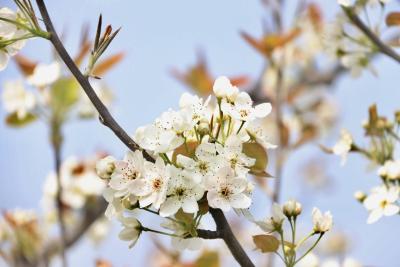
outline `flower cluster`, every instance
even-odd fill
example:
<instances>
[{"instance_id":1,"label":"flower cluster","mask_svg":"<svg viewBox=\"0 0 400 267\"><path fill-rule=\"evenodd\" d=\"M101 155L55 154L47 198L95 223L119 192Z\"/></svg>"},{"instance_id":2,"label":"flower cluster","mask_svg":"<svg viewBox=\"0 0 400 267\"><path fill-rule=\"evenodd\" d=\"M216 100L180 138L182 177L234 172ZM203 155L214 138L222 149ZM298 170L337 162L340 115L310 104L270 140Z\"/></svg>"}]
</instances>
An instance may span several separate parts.
<instances>
[{"instance_id":1,"label":"flower cluster","mask_svg":"<svg viewBox=\"0 0 400 267\"><path fill-rule=\"evenodd\" d=\"M17 22L23 25L26 23L26 20L21 12L15 12L5 6L0 9L0 71L4 70L8 64L9 58L17 54L19 50L23 48L26 42L26 37L29 32L25 29L20 27L13 22Z\"/></svg>"},{"instance_id":2,"label":"flower cluster","mask_svg":"<svg viewBox=\"0 0 400 267\"><path fill-rule=\"evenodd\" d=\"M308 235L299 242L296 241L296 225L298 216L302 213L302 205L298 202L294 200L289 200L282 206L276 203L273 204L271 216L263 221L254 221L268 235L261 235L253 236L254 242L257 248L264 252L271 252L278 253L279 246L282 246L283 255L280 255L286 266L294 266L310 253L327 231L331 230L333 223L333 219L330 211L323 213L318 209L313 207L312 216L313 228L309 235ZM303 243L314 235L318 235L317 239L311 247L301 256L297 258L297 254L302 248ZM284 226L286 220L290 225L290 238L285 241L285 234L287 231ZM275 232L279 235L280 241L273 235L270 234Z\"/></svg>"},{"instance_id":3,"label":"flower cluster","mask_svg":"<svg viewBox=\"0 0 400 267\"><path fill-rule=\"evenodd\" d=\"M213 88L216 99L203 99L185 92L180 99L178 111L171 109L165 112L151 124L138 128L133 139L154 158L154 163L145 159L141 151L128 152L123 160L116 160L111 157L107 157L97 163L98 176L109 181L104 198L110 203L106 213L108 217L120 217L126 207L152 208L163 217L176 216L180 210L187 214L196 214L200 212L199 203L205 203L210 207L228 211L232 209L247 209L251 204L252 183L248 180L248 174L265 175L266 159L266 149L276 147L269 143L266 134L256 123L271 112L271 105L267 103L254 106L250 96L231 84L227 77L220 77L215 82Z\"/></svg>"},{"instance_id":4,"label":"flower cluster","mask_svg":"<svg viewBox=\"0 0 400 267\"><path fill-rule=\"evenodd\" d=\"M355 197L358 201L362 202L370 214L367 221L369 223L374 223L383 216L391 216L400 213L399 199L400 195L400 160L396 158L396 145L400 139L397 130L400 124L400 113L396 112L392 121L378 114L376 106L374 105L369 108L369 118L363 124L365 134L370 140L370 144L365 148L357 145L350 134L344 130L339 141L335 145L332 150L333 153L341 156L343 164L349 152L358 153L364 156L375 166L377 166L377 174L380 178L381 184L371 189L369 196L362 192L356 192Z\"/></svg>"}]
</instances>

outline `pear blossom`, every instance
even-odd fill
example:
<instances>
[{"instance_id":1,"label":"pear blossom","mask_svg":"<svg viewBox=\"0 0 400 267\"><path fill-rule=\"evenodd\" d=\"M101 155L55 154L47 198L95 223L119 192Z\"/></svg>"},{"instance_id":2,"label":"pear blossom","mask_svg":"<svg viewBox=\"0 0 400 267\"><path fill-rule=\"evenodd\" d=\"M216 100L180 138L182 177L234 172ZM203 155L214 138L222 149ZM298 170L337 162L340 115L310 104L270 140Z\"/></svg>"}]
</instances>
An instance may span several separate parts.
<instances>
[{"instance_id":1,"label":"pear blossom","mask_svg":"<svg viewBox=\"0 0 400 267\"><path fill-rule=\"evenodd\" d=\"M245 155L242 151L243 147L241 142L238 136L232 135L227 138L224 146L217 144L217 151L220 157L228 163L236 172L240 176L246 175L248 172L250 167L254 165L256 160Z\"/></svg>"},{"instance_id":2,"label":"pear blossom","mask_svg":"<svg viewBox=\"0 0 400 267\"><path fill-rule=\"evenodd\" d=\"M204 188L191 179L191 177L187 177L181 170L171 165L169 169L171 177L169 181L166 201L161 205L160 210L160 216L167 217L173 215L181 208L187 213L193 213L197 212L199 208L197 201L201 199L204 193Z\"/></svg>"},{"instance_id":3,"label":"pear blossom","mask_svg":"<svg viewBox=\"0 0 400 267\"><path fill-rule=\"evenodd\" d=\"M169 172L164 163L163 158L159 157L154 164L149 162L145 165L146 171L142 178L138 179L137 182L132 190L133 194L139 197L140 207L145 207L151 205L158 210L161 204L165 201L168 187L169 177L170 179Z\"/></svg>"},{"instance_id":4,"label":"pear blossom","mask_svg":"<svg viewBox=\"0 0 400 267\"><path fill-rule=\"evenodd\" d=\"M207 199L210 206L214 208L218 208L226 212L230 210L231 208L242 209L248 208L251 204L251 199L246 193L248 183L246 179L242 177L236 177L232 169L228 166L222 168L212 177L208 177L207 185L206 186L208 190Z\"/></svg>"},{"instance_id":5,"label":"pear blossom","mask_svg":"<svg viewBox=\"0 0 400 267\"><path fill-rule=\"evenodd\" d=\"M179 223L173 221L167 220L161 224L161 226L167 229L172 230L174 235L183 236L181 237L175 237L175 236L171 238L172 247L177 250L180 251L187 249L190 250L198 250L201 248L202 244L202 239L197 237L187 237L187 232L183 225Z\"/></svg>"},{"instance_id":6,"label":"pear blossom","mask_svg":"<svg viewBox=\"0 0 400 267\"><path fill-rule=\"evenodd\" d=\"M122 217L119 219L122 224L124 228L120 231L119 235L118 235L120 239L126 241L130 241L129 248L132 248L136 243L140 236L142 232L142 226L139 221L135 218L131 217Z\"/></svg>"},{"instance_id":7,"label":"pear blossom","mask_svg":"<svg viewBox=\"0 0 400 267\"><path fill-rule=\"evenodd\" d=\"M129 195L139 182L138 181L139 178L143 177L145 170L145 160L143 156L142 152L137 150L138 151L132 152L130 151L125 155L124 160L116 162L114 171L109 182L109 186L113 189L117 191L116 196L124 197Z\"/></svg>"},{"instance_id":8,"label":"pear blossom","mask_svg":"<svg viewBox=\"0 0 400 267\"><path fill-rule=\"evenodd\" d=\"M277 203L273 203L272 208L272 212L271 216L264 221L258 221L257 224L262 230L268 233L270 233L276 231L281 231L283 222L286 218L283 212L282 207Z\"/></svg>"},{"instance_id":9,"label":"pear blossom","mask_svg":"<svg viewBox=\"0 0 400 267\"><path fill-rule=\"evenodd\" d=\"M382 177L384 177L390 180L395 180L400 179L400 160L394 160L396 161L390 160L389 160L385 162L383 166L378 169L378 174Z\"/></svg>"},{"instance_id":10,"label":"pear blossom","mask_svg":"<svg viewBox=\"0 0 400 267\"><path fill-rule=\"evenodd\" d=\"M262 126L262 120L256 120L251 122L250 122L246 125L246 129L245 127L247 133L250 138L251 139L255 141L261 145L266 149L273 149L277 148L277 145L275 145L269 142L269 138Z\"/></svg>"},{"instance_id":11,"label":"pear blossom","mask_svg":"<svg viewBox=\"0 0 400 267\"><path fill-rule=\"evenodd\" d=\"M343 129L341 132L341 135L339 141L334 145L332 149L333 153L341 157L341 165L344 165L346 161L348 153L350 152L353 143L353 139L350 133L347 131Z\"/></svg>"},{"instance_id":12,"label":"pear blossom","mask_svg":"<svg viewBox=\"0 0 400 267\"><path fill-rule=\"evenodd\" d=\"M115 158L111 156L108 156L103 158L96 163L96 171L99 177L103 179L110 179L113 172L114 172L115 168L115 162L116 162Z\"/></svg>"},{"instance_id":13,"label":"pear blossom","mask_svg":"<svg viewBox=\"0 0 400 267\"><path fill-rule=\"evenodd\" d=\"M230 99L223 100L221 106L221 110L225 113L240 121L251 121L257 118L263 118L267 116L271 112L272 108L271 103L264 103L257 105L253 108L253 102L250 97L248 93L244 92L240 92L240 93Z\"/></svg>"},{"instance_id":14,"label":"pear blossom","mask_svg":"<svg viewBox=\"0 0 400 267\"><path fill-rule=\"evenodd\" d=\"M34 69L32 74L27 77L27 79L28 83L34 86L41 88L50 85L60 78L61 72L61 66L59 62L56 61L49 64L38 64Z\"/></svg>"},{"instance_id":15,"label":"pear blossom","mask_svg":"<svg viewBox=\"0 0 400 267\"><path fill-rule=\"evenodd\" d=\"M349 7L353 5L353 1L349 0L338 0L338 2L337 0L338 4L345 7Z\"/></svg>"},{"instance_id":16,"label":"pear blossom","mask_svg":"<svg viewBox=\"0 0 400 267\"><path fill-rule=\"evenodd\" d=\"M328 231L332 228L333 223L333 219L331 214L330 211L328 211L323 214L321 212L318 208L314 207L312 211L312 218L314 226L314 232L317 233L324 233Z\"/></svg>"},{"instance_id":17,"label":"pear blossom","mask_svg":"<svg viewBox=\"0 0 400 267\"><path fill-rule=\"evenodd\" d=\"M200 120L204 119L208 119L211 117L211 113L208 107L210 101L210 97L208 97L205 101L201 98L200 98L196 95L192 95L188 93L184 93L181 97L179 102L179 106L185 113L186 111L188 115L191 119L193 125L198 123Z\"/></svg>"},{"instance_id":18,"label":"pear blossom","mask_svg":"<svg viewBox=\"0 0 400 267\"><path fill-rule=\"evenodd\" d=\"M235 86L233 86L228 78L224 76L221 76L216 79L213 86L213 91L216 97L219 98L226 98L230 99L235 96L239 93L239 89Z\"/></svg>"},{"instance_id":19,"label":"pear blossom","mask_svg":"<svg viewBox=\"0 0 400 267\"><path fill-rule=\"evenodd\" d=\"M15 81L9 81L4 84L4 89L2 95L2 100L4 107L7 112L14 113L14 111L19 119L24 119L27 115L35 106L36 102L35 97L33 93L25 90L23 83L20 79Z\"/></svg>"},{"instance_id":20,"label":"pear blossom","mask_svg":"<svg viewBox=\"0 0 400 267\"><path fill-rule=\"evenodd\" d=\"M1 46L0 51L0 71L4 70L9 62L9 58L14 55L25 45L26 41L23 37L27 34L26 30L18 29L15 24L0 20L0 42L4 40L6 44ZM4 8L0 8L0 17L15 21L17 19L17 15L18 14L6 7L2 7ZM8 40L15 40L17 39L22 39L19 40L7 43Z\"/></svg>"},{"instance_id":21,"label":"pear blossom","mask_svg":"<svg viewBox=\"0 0 400 267\"><path fill-rule=\"evenodd\" d=\"M196 160L186 156L182 155L177 155L177 163L184 167L185 171L188 171L195 182L199 183L205 179L206 177L214 175L215 171L218 169L222 162L220 158L216 156L217 154L216 145L212 143L204 142L197 147L195 152Z\"/></svg>"},{"instance_id":22,"label":"pear blossom","mask_svg":"<svg viewBox=\"0 0 400 267\"><path fill-rule=\"evenodd\" d=\"M372 190L371 194L366 197L363 203L365 207L370 213L367 222L369 225L377 221L383 216L391 216L399 213L400 209L399 205L396 203L399 197L399 189L395 187L388 188L384 186L377 187Z\"/></svg>"},{"instance_id":23,"label":"pear blossom","mask_svg":"<svg viewBox=\"0 0 400 267\"><path fill-rule=\"evenodd\" d=\"M118 191L115 190L109 187L108 187L104 190L103 195L104 199L106 200L108 204L105 212L105 216L109 219L111 219L114 217L120 217L123 212L125 208L124 203L124 201L127 202L132 205L136 203L138 199L134 196L132 195L128 195L130 196L124 198L117 196Z\"/></svg>"}]
</instances>

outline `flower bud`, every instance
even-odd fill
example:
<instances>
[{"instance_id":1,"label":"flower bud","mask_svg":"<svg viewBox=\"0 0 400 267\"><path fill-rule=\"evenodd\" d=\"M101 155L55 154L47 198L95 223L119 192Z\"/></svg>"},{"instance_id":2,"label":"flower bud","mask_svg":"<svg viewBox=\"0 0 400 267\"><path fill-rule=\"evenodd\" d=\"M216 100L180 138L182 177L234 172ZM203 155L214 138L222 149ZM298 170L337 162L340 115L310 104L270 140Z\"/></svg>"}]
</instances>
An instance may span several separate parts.
<instances>
[{"instance_id":1,"label":"flower bud","mask_svg":"<svg viewBox=\"0 0 400 267\"><path fill-rule=\"evenodd\" d=\"M96 163L96 172L99 177L103 179L110 179L110 178L112 174L115 169L115 160L112 156L108 156L100 160Z\"/></svg>"},{"instance_id":2,"label":"flower bud","mask_svg":"<svg viewBox=\"0 0 400 267\"><path fill-rule=\"evenodd\" d=\"M332 228L333 224L333 218L330 212L328 211L323 214L322 214L320 210L316 208L314 208L312 212L312 218L314 226L313 229L315 233L319 233L322 234L328 231Z\"/></svg>"},{"instance_id":3,"label":"flower bud","mask_svg":"<svg viewBox=\"0 0 400 267\"><path fill-rule=\"evenodd\" d=\"M283 206L283 212L288 218L293 217L297 217L302 211L302 205L298 202L294 200L288 200Z\"/></svg>"},{"instance_id":4,"label":"flower bud","mask_svg":"<svg viewBox=\"0 0 400 267\"><path fill-rule=\"evenodd\" d=\"M395 119L396 123L400 124L400 111L396 111L395 114Z\"/></svg>"},{"instance_id":5,"label":"flower bud","mask_svg":"<svg viewBox=\"0 0 400 267\"><path fill-rule=\"evenodd\" d=\"M363 203L366 197L367 197L365 193L361 191L356 191L354 194L354 198L361 203Z\"/></svg>"},{"instance_id":6,"label":"flower bud","mask_svg":"<svg viewBox=\"0 0 400 267\"><path fill-rule=\"evenodd\" d=\"M199 134L203 136L209 133L210 129L209 130L209 125L207 121L201 121L199 124L197 129Z\"/></svg>"}]
</instances>

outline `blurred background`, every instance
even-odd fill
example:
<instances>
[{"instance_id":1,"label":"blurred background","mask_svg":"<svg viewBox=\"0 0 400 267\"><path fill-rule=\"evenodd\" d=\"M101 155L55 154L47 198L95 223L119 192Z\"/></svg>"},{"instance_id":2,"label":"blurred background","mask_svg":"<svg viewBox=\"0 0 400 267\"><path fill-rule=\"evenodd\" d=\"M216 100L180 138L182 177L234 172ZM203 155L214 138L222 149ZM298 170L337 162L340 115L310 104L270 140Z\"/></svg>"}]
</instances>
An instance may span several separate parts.
<instances>
[{"instance_id":1,"label":"blurred background","mask_svg":"<svg viewBox=\"0 0 400 267\"><path fill-rule=\"evenodd\" d=\"M262 20L267 15L261 1L231 1L227 0L183 1L178 0L162 1L117 1L71 0L67 1L48 1L48 8L58 30L63 32L67 48L75 52L79 41L82 24L89 23L93 33L99 13L103 13L103 21L123 28L110 48L110 52L125 51L125 59L103 78L114 93L115 101L111 109L116 118L130 134L139 126L149 123L163 111L177 106L180 95L188 89L169 73L172 68L184 69L196 62L196 51L203 51L211 71L214 75L245 75L255 80L263 67L263 59L239 36L239 31L245 31L257 37L262 33ZM321 139L301 147L288 159L283 173L282 200L295 198L305 205L301 223L305 229L311 227L311 208L316 205L322 210L330 210L334 217L335 232L344 233L350 237L350 248L347 254L361 261L365 266L384 267L398 267L398 256L394 251L398 246L400 217L385 218L372 225L366 225L367 211L352 198L355 190L366 190L376 184L375 171L369 171L366 161L357 156L350 157L346 165L341 167L339 158L323 153L317 144L332 145L338 137L341 128L346 128L355 136L362 137L361 121L367 118L367 107L377 102L381 114L390 115L399 107L400 89L397 82L399 66L389 59L380 56L373 63L379 75L365 71L357 80L344 73L330 89L339 109L339 120L333 132ZM40 210L44 180L53 167L53 162L47 129L43 123L36 123L22 129L9 128L2 122L0 128L0 210L18 208ZM96 259L100 258L108 260L115 266L149 266L151 253L157 250L148 235L142 236L136 246L131 249L117 237L120 226L115 223L104 241L93 246L92 242L86 239L81 240L67 253L71 266L93 266ZM73 155L84 157L102 149L121 159L126 150L125 146L106 128L96 120L71 122L65 128L64 158ZM42 62L50 62L50 45L44 41L37 39L28 43L21 53ZM321 167L316 173L327 178L327 185L319 189L308 186L304 176L304 167L314 161ZM270 212L270 201L256 192L255 203L251 209L257 218L265 218ZM335 0L327 1L313 1L320 5L325 20L333 19L339 9ZM0 83L22 76L12 63L6 70L0 73ZM291 9L289 2L285 19L290 19ZM184 254L188 258L193 257L192 251ZM5 112L1 108L0 117L5 117ZM224 244L214 241L213 246ZM9 0L0 2L8 6ZM229 216L234 219L236 215L232 212Z\"/></svg>"}]
</instances>

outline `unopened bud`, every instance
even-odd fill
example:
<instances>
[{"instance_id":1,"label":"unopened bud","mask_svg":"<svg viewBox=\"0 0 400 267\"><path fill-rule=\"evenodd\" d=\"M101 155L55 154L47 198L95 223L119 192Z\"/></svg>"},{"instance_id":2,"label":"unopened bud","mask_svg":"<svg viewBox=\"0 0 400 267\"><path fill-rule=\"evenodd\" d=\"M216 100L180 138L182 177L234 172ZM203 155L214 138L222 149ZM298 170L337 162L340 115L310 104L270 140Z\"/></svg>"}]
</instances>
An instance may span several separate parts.
<instances>
[{"instance_id":1,"label":"unopened bud","mask_svg":"<svg viewBox=\"0 0 400 267\"><path fill-rule=\"evenodd\" d=\"M209 133L210 129L209 130L209 125L207 121L201 121L200 124L199 124L197 129L198 129L199 134L203 136Z\"/></svg>"},{"instance_id":2,"label":"unopened bud","mask_svg":"<svg viewBox=\"0 0 400 267\"><path fill-rule=\"evenodd\" d=\"M361 191L356 191L354 194L354 198L361 203L363 203L366 197L367 197L365 193Z\"/></svg>"},{"instance_id":3,"label":"unopened bud","mask_svg":"<svg viewBox=\"0 0 400 267\"><path fill-rule=\"evenodd\" d=\"M395 114L395 120L399 125L400 123L400 111L396 111Z\"/></svg>"},{"instance_id":4,"label":"unopened bud","mask_svg":"<svg viewBox=\"0 0 400 267\"><path fill-rule=\"evenodd\" d=\"M302 205L298 202L294 200L288 200L283 206L283 212L288 218L293 217L297 217L302 211Z\"/></svg>"},{"instance_id":5,"label":"unopened bud","mask_svg":"<svg viewBox=\"0 0 400 267\"><path fill-rule=\"evenodd\" d=\"M112 174L115 169L115 160L112 156L108 156L100 160L96 163L96 172L99 177L103 179L110 179L110 178Z\"/></svg>"}]
</instances>

